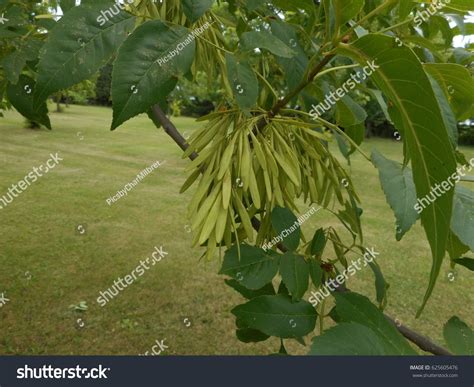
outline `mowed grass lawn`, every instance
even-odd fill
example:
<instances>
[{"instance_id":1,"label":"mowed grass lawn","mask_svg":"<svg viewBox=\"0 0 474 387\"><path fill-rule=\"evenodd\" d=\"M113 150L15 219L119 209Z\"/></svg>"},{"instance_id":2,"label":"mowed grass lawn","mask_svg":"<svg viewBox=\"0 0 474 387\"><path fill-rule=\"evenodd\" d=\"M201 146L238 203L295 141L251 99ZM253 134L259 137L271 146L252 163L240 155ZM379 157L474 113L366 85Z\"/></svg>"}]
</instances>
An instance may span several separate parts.
<instances>
[{"instance_id":1,"label":"mowed grass lawn","mask_svg":"<svg viewBox=\"0 0 474 387\"><path fill-rule=\"evenodd\" d=\"M164 340L168 348L163 354L267 354L278 350L279 342L275 338L256 345L244 345L235 338L234 318L229 310L243 299L224 284L222 276L218 275L219 259L209 262L199 261L202 250L191 248L191 234L187 233L186 207L192 192L180 195L179 190L185 179L187 160L183 160L179 149L162 130L156 130L145 115L135 118L112 133L109 129L112 111L106 108L71 106L64 114L51 113L53 131L24 129L24 120L17 114L9 111L0 122L0 158L2 165L0 177L0 196L35 167L45 163L52 153L58 152L65 161L41 178L5 208L0 210L0 291L10 300L0 310L0 354L139 354L151 349L156 340ZM449 262L444 264L434 293L422 317L416 321L414 317L426 289L431 262L428 244L419 223L399 244L395 240L395 219L381 191L376 170L361 156L355 155L351 169L362 201L366 245L380 252L378 260L390 285L387 312L402 323L443 344L442 326L454 313L472 326L474 322L472 275L464 268L458 268L454 281L448 281ZM155 246L162 246L169 254L103 308L95 301L101 292L112 286L114 280L129 273L146 257L150 256ZM165 163L124 198L110 207L105 200L133 179L143 169L158 160ZM389 158L401 159L401 145L394 140L368 140L364 147L368 153L374 146ZM374 298L373 276L369 269L364 269L350 280L349 287ZM304 225L307 235L318 227L338 222L321 210ZM179 118L174 120L181 132L189 134L200 124L189 118ZM292 342L288 346L293 353L307 353L307 348ZM85 301L89 309L79 313L68 307ZM463 149L469 157L474 157L474 149ZM82 236L77 229L80 224L87 231ZM301 205L302 214L309 206Z\"/></svg>"}]
</instances>

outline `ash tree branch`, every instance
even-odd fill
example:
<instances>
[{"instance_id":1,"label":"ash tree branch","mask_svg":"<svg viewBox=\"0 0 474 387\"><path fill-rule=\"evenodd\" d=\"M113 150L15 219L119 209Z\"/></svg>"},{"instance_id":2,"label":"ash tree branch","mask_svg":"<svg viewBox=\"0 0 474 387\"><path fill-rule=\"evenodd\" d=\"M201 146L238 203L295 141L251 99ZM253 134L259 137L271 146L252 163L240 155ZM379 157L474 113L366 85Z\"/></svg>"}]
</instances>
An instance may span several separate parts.
<instances>
[{"instance_id":1,"label":"ash tree branch","mask_svg":"<svg viewBox=\"0 0 474 387\"><path fill-rule=\"evenodd\" d=\"M412 342L424 351L437 355L452 355L450 352L434 343L429 339L405 326L398 326L390 316L385 315L388 321L392 323L403 336ZM168 118L161 108L156 104L153 108L153 112L156 118L161 124L166 132L182 150L186 150L189 146L189 145L172 122ZM252 218L251 221L255 230L258 231L260 227L260 221L256 218ZM286 252L287 250L284 245L280 244L277 246L281 252ZM193 161L198 155L194 151L189 157ZM340 291L347 291L343 284L339 290Z\"/></svg>"},{"instance_id":2,"label":"ash tree branch","mask_svg":"<svg viewBox=\"0 0 474 387\"><path fill-rule=\"evenodd\" d=\"M422 350L436 355L445 356L453 356L453 354L444 348L436 344L426 337L403 325L397 324L395 320L388 315L384 314L385 318L396 327L401 334L406 338L417 345Z\"/></svg>"},{"instance_id":3,"label":"ash tree branch","mask_svg":"<svg viewBox=\"0 0 474 387\"><path fill-rule=\"evenodd\" d=\"M256 130L262 130L268 123L267 118L270 119L276 116L279 112L284 107L307 86L311 83L314 79L334 57L336 55L329 53L309 73L307 77L292 91L285 97L277 101L273 107L267 113L267 117L263 117L256 123ZM452 355L450 352L434 343L429 339L403 325L399 326L390 316L385 315L388 321L392 323L403 336L412 342L424 351L437 355ZM168 118L159 105L154 105L152 109L156 119L160 122L166 132L183 151L187 149L189 145L174 125ZM254 217L251 221L253 228L258 231L261 224L259 220ZM280 243L277 246L283 253L287 251L286 247ZM192 160L198 157L198 153L194 152L188 157ZM344 283L336 291L348 291Z\"/></svg>"},{"instance_id":4,"label":"ash tree branch","mask_svg":"<svg viewBox=\"0 0 474 387\"><path fill-rule=\"evenodd\" d=\"M295 97L313 81L314 79L324 68L336 55L329 53L323 58L321 62L316 65L309 73L305 80L304 80L293 90L287 95L283 98L277 101L274 105L267 113L266 117L262 117L256 124L256 130L261 131L268 123L267 118L271 120L274 117Z\"/></svg>"},{"instance_id":5,"label":"ash tree branch","mask_svg":"<svg viewBox=\"0 0 474 387\"><path fill-rule=\"evenodd\" d=\"M157 104L152 107L153 113L156 119L160 122L163 127L165 131L184 152L189 146L186 140L180 133L174 125L169 119L158 104ZM195 151L188 157L192 160L197 159L198 155Z\"/></svg>"}]
</instances>

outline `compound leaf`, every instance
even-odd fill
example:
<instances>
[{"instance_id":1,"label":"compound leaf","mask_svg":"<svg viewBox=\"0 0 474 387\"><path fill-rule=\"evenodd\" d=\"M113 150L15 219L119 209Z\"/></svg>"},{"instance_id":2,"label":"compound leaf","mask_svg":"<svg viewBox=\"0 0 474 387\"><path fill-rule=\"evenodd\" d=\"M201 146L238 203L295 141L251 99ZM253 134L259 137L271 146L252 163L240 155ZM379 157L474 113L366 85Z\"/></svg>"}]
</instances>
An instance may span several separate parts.
<instances>
[{"instance_id":1,"label":"compound leaf","mask_svg":"<svg viewBox=\"0 0 474 387\"><path fill-rule=\"evenodd\" d=\"M104 3L99 3L92 5L82 5L71 9L60 19L50 33L48 39L42 49L38 66L38 73L37 84L34 95L34 104L35 110L40 105L54 92L68 88L94 75L111 57L126 38L129 31L133 29L135 22L135 18L126 12L120 10L113 18L104 19L104 23L98 22L100 13L104 7Z\"/></svg>"}]
</instances>

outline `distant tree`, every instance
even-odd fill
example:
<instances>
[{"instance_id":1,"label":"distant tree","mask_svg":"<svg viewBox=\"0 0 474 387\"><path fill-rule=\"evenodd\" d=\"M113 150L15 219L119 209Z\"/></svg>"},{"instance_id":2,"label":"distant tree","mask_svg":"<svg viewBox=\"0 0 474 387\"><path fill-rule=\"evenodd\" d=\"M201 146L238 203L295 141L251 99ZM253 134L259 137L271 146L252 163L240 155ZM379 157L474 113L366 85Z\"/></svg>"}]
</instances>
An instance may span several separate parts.
<instances>
[{"instance_id":1,"label":"distant tree","mask_svg":"<svg viewBox=\"0 0 474 387\"><path fill-rule=\"evenodd\" d=\"M223 91L221 87L221 82L220 77L210 78L206 72L202 71L198 71L194 81L187 80L186 78L182 78L174 91L170 94L169 99L174 102L170 106L174 106L176 100L179 104L181 114L185 116L198 117L203 116L212 112L222 99Z\"/></svg>"},{"instance_id":2,"label":"distant tree","mask_svg":"<svg viewBox=\"0 0 474 387\"><path fill-rule=\"evenodd\" d=\"M66 104L70 103L83 105L88 104L96 100L96 80L97 76L92 79L85 80L80 83L73 86L65 91L63 99Z\"/></svg>"},{"instance_id":3,"label":"distant tree","mask_svg":"<svg viewBox=\"0 0 474 387\"><path fill-rule=\"evenodd\" d=\"M98 78L97 79L95 87L95 103L99 105L108 106L112 106L111 97L111 92L112 72L113 66L109 63L100 69Z\"/></svg>"}]
</instances>

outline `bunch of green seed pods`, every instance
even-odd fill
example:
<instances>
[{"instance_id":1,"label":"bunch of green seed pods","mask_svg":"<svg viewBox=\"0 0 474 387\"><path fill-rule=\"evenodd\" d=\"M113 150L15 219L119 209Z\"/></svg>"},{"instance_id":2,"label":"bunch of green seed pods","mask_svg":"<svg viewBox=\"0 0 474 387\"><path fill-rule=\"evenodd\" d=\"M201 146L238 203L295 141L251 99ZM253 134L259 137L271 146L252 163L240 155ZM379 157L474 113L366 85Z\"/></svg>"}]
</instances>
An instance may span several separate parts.
<instances>
[{"instance_id":1,"label":"bunch of green seed pods","mask_svg":"<svg viewBox=\"0 0 474 387\"><path fill-rule=\"evenodd\" d=\"M295 200L301 197L306 201L328 207L334 201L344 204L343 191L353 187L340 183L350 179L342 167L329 151L327 143L333 139L330 133L314 130L314 125L293 117L275 117L260 131L256 130L257 122L264 116L258 115L249 118L238 110L226 110L207 115L207 124L195 132L188 141L189 147L182 157L187 157L196 151L199 155L187 168L190 173L180 192L185 191L197 181L197 187L188 208L194 234L193 245L208 244L207 256L212 258L218 245L224 244L229 248L234 241L241 242L245 239L252 243L261 244L271 235L270 214L275 206L286 207L297 211ZM255 216L261 223L258 233L253 229L252 220Z\"/></svg>"}]
</instances>

